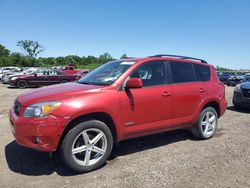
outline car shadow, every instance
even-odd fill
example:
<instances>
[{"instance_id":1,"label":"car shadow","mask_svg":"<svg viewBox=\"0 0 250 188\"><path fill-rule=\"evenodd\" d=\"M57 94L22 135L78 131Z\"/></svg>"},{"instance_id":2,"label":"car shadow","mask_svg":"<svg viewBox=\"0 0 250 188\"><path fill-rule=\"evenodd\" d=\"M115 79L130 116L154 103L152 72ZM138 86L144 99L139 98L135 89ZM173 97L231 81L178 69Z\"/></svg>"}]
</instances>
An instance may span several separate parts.
<instances>
[{"instance_id":1,"label":"car shadow","mask_svg":"<svg viewBox=\"0 0 250 188\"><path fill-rule=\"evenodd\" d=\"M57 153L55 153L52 158L48 153L36 151L28 148L23 147L19 145L14 141L5 146L5 154L8 166L11 171L25 175L32 176L49 175L55 172L61 176L72 176L77 174L67 168L62 162L59 157ZM111 163L116 160L117 157L127 155L138 152L150 149L159 147L173 143L185 140L196 140L188 131L182 130L178 130L180 131L175 131L164 133L157 134L124 141L114 144L112 152L107 162L107 163Z\"/></svg>"},{"instance_id":2,"label":"car shadow","mask_svg":"<svg viewBox=\"0 0 250 188\"><path fill-rule=\"evenodd\" d=\"M229 106L228 105L227 110L237 112L249 114L250 113L250 109L246 109L237 107L237 108L234 106Z\"/></svg>"},{"instance_id":3,"label":"car shadow","mask_svg":"<svg viewBox=\"0 0 250 188\"><path fill-rule=\"evenodd\" d=\"M35 88L39 88L36 86L30 86L26 88L20 88L16 86L7 86L8 89L24 89Z\"/></svg>"}]
</instances>

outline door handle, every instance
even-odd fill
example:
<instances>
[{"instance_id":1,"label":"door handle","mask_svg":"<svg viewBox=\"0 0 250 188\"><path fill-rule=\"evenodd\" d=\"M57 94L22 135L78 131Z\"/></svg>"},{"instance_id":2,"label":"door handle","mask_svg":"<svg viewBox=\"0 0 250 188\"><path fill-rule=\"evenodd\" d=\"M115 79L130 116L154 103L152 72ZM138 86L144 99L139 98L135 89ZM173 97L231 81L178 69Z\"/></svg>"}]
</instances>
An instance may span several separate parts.
<instances>
[{"instance_id":1,"label":"door handle","mask_svg":"<svg viewBox=\"0 0 250 188\"><path fill-rule=\"evenodd\" d=\"M171 94L169 92L165 91L165 92L161 94L161 96L166 97L171 96Z\"/></svg>"},{"instance_id":2,"label":"door handle","mask_svg":"<svg viewBox=\"0 0 250 188\"><path fill-rule=\"evenodd\" d=\"M201 92L199 93L203 93L207 91L202 88L201 87L199 91Z\"/></svg>"}]
</instances>

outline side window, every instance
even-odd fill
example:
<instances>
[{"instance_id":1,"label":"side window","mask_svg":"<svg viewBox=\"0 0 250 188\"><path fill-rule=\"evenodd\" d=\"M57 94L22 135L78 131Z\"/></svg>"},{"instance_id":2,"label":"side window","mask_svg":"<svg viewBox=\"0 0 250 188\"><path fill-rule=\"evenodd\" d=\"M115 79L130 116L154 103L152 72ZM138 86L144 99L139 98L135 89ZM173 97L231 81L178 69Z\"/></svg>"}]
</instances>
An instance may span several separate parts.
<instances>
[{"instance_id":1,"label":"side window","mask_svg":"<svg viewBox=\"0 0 250 188\"><path fill-rule=\"evenodd\" d=\"M73 67L69 67L69 70L74 70L74 68Z\"/></svg>"},{"instance_id":2,"label":"side window","mask_svg":"<svg viewBox=\"0 0 250 188\"><path fill-rule=\"evenodd\" d=\"M37 76L43 76L44 75L43 70L39 70L36 72Z\"/></svg>"},{"instance_id":3,"label":"side window","mask_svg":"<svg viewBox=\"0 0 250 188\"><path fill-rule=\"evenodd\" d=\"M196 81L195 76L194 70L193 69L193 65L191 63L179 62L175 61L177 62L170 62L171 69L172 75L172 79L173 83L179 83L192 82Z\"/></svg>"},{"instance_id":4,"label":"side window","mask_svg":"<svg viewBox=\"0 0 250 188\"><path fill-rule=\"evenodd\" d=\"M133 72L130 77L133 78L139 78L141 79L143 83L143 87L153 86L157 85L161 85L166 84L166 74L164 61L150 61L152 62L147 62L142 65Z\"/></svg>"},{"instance_id":5,"label":"side window","mask_svg":"<svg viewBox=\"0 0 250 188\"><path fill-rule=\"evenodd\" d=\"M58 71L54 71L57 73L54 75L62 75L62 72Z\"/></svg>"},{"instance_id":6,"label":"side window","mask_svg":"<svg viewBox=\"0 0 250 188\"><path fill-rule=\"evenodd\" d=\"M51 76L57 75L57 72L53 70L50 70L49 73L50 77Z\"/></svg>"},{"instance_id":7,"label":"side window","mask_svg":"<svg viewBox=\"0 0 250 188\"><path fill-rule=\"evenodd\" d=\"M195 72L197 81L209 81L211 76L210 68L209 67L197 64L194 64Z\"/></svg>"}]
</instances>

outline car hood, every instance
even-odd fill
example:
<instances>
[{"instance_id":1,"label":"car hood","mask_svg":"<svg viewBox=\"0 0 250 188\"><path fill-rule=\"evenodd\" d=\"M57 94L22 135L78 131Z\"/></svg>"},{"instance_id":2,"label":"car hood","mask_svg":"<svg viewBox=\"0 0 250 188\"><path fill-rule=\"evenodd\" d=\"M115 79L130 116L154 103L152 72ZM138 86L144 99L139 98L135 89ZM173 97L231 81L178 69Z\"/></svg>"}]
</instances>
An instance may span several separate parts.
<instances>
[{"instance_id":1,"label":"car hood","mask_svg":"<svg viewBox=\"0 0 250 188\"><path fill-rule=\"evenodd\" d=\"M19 78L20 79L24 79L27 78L25 79L29 78L33 78L35 76L33 75L27 75L24 74L20 75L12 75Z\"/></svg>"},{"instance_id":2,"label":"car hood","mask_svg":"<svg viewBox=\"0 0 250 188\"><path fill-rule=\"evenodd\" d=\"M51 101L60 100L66 97L74 97L78 95L83 95L81 94L87 93L100 92L101 90L104 86L100 86L88 85L80 84L76 82L70 82L72 83L59 84L50 86L46 86L41 88L35 89L18 96L18 100L22 105L23 106L29 106L29 105L41 102Z\"/></svg>"},{"instance_id":3,"label":"car hood","mask_svg":"<svg viewBox=\"0 0 250 188\"><path fill-rule=\"evenodd\" d=\"M250 82L243 82L245 83L241 83L241 88L244 89L250 89Z\"/></svg>"},{"instance_id":4,"label":"car hood","mask_svg":"<svg viewBox=\"0 0 250 188\"><path fill-rule=\"evenodd\" d=\"M11 77L15 77L13 76L17 77L25 75L23 72L19 72L21 73L15 73L7 75L7 76Z\"/></svg>"}]
</instances>

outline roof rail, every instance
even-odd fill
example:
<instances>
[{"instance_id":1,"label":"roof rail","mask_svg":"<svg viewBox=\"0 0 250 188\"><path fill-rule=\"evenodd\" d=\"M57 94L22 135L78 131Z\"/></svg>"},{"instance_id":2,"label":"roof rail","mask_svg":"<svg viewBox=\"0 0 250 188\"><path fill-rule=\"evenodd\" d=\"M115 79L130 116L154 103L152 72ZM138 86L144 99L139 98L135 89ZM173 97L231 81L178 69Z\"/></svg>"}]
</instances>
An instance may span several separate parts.
<instances>
[{"instance_id":1,"label":"roof rail","mask_svg":"<svg viewBox=\"0 0 250 188\"><path fill-rule=\"evenodd\" d=\"M199 61L203 63L204 63L208 64L207 63L205 60L191 57L183 56L175 55L161 54L157 54L159 55L149 56L150 57L174 57L183 59L187 59Z\"/></svg>"}]
</instances>

